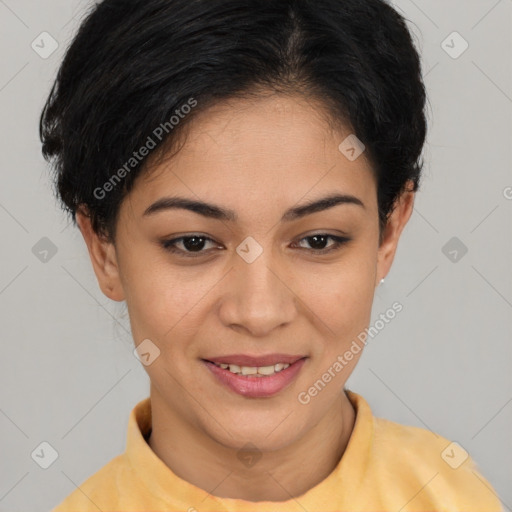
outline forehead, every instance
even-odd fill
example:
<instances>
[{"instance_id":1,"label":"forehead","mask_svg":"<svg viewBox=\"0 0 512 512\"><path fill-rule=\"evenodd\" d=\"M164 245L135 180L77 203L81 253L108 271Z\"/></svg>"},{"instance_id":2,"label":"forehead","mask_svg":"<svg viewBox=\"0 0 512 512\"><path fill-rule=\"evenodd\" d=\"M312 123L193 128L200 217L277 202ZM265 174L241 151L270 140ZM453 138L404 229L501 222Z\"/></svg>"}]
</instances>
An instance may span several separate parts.
<instances>
[{"instance_id":1,"label":"forehead","mask_svg":"<svg viewBox=\"0 0 512 512\"><path fill-rule=\"evenodd\" d=\"M326 115L324 106L313 100L292 96L273 95L249 100L238 99L222 102L196 116L187 126L184 139L177 154L151 170L138 181L132 199L140 214L148 204L167 194L185 194L193 198L230 198L233 208L251 207L250 199L268 204L274 200L292 204L307 196L314 197L326 192L336 191L371 198L375 193L374 175L364 153L354 161L349 160L339 149L340 144L351 134L350 128L333 128Z\"/></svg>"}]
</instances>

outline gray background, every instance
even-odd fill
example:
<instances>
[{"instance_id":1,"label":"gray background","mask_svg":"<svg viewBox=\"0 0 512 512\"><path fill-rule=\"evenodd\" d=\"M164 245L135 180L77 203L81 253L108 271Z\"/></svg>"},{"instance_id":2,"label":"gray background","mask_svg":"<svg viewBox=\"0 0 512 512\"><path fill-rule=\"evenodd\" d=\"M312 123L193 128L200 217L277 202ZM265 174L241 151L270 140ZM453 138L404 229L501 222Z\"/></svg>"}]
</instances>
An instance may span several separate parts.
<instances>
[{"instance_id":1,"label":"gray background","mask_svg":"<svg viewBox=\"0 0 512 512\"><path fill-rule=\"evenodd\" d=\"M404 13L420 47L431 108L424 181L412 217L403 234L392 270L378 292L374 305L374 319L398 300L405 309L370 341L348 387L366 397L375 414L403 424L428 428L464 446L498 493L506 509L512 510L512 371L512 174L511 170L512 100L512 0L401 0L394 5ZM1 136L0 245L0 307L1 315L0 430L1 436L0 511L48 511L124 448L128 415L135 403L149 395L149 381L142 366L133 354L125 306L109 300L99 291L81 235L67 220L54 199L38 138L38 118L64 51L76 29L87 2L64 0L0 0L0 29L2 65L0 71ZM45 440L58 451L58 459L47 469L42 469L30 455ZM51 57L43 59L30 45L45 30L60 44ZM445 52L442 42L456 30L470 45L456 60ZM42 254L32 248L47 236L58 250L41 261ZM457 259L443 246L457 236ZM460 41L448 39L453 52L461 48ZM461 242L469 251L462 257Z\"/></svg>"}]
</instances>

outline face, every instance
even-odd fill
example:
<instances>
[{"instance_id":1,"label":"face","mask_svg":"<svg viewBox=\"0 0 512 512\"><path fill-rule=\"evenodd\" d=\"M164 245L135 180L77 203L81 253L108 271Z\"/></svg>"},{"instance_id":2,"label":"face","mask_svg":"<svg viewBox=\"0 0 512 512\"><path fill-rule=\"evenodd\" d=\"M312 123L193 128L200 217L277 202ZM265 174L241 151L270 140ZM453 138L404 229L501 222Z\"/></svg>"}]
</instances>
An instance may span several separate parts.
<instances>
[{"instance_id":1,"label":"face","mask_svg":"<svg viewBox=\"0 0 512 512\"><path fill-rule=\"evenodd\" d=\"M148 175L142 175L122 204L119 214L115 246L98 240L83 217L78 218L103 292L114 300L126 300L135 344L148 340L161 352L146 368L152 384L165 406L191 427L226 446L237 448L250 441L263 450L275 450L305 435L330 411L363 351L354 356L307 405L301 397L329 369L369 324L375 288L390 268L400 233L412 210L412 193L397 206L380 247L376 181L364 154L352 162L338 148L351 131L331 130L317 107L299 98L275 96L252 101L227 102L199 115L189 126L188 137L178 154ZM164 199L180 198L213 206L190 209ZM235 375L238 366L257 368L273 376ZM332 196L346 196L308 210L303 207ZM286 369L268 368L276 363L291 364ZM234 365L226 369L207 361Z\"/></svg>"}]
</instances>

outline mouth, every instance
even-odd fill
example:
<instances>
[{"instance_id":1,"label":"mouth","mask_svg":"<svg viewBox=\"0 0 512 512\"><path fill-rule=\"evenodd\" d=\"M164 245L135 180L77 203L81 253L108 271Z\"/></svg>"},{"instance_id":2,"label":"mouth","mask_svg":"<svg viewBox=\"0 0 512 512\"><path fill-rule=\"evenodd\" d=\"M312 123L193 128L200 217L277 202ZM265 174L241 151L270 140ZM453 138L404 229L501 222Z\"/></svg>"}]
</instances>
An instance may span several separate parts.
<instances>
[{"instance_id":1,"label":"mouth","mask_svg":"<svg viewBox=\"0 0 512 512\"><path fill-rule=\"evenodd\" d=\"M238 394L247 397L256 398L269 397L275 395L289 385L297 376L306 360L307 356L296 355L272 354L271 355L256 357L244 355L232 355L201 360L216 378L216 380Z\"/></svg>"}]
</instances>

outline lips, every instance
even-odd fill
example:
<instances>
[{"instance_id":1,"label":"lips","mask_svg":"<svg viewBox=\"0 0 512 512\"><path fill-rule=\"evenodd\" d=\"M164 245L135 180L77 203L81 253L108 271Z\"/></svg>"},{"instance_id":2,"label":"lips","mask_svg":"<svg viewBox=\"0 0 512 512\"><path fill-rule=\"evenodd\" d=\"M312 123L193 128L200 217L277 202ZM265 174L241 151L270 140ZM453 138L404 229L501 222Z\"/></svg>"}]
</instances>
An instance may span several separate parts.
<instances>
[{"instance_id":1,"label":"lips","mask_svg":"<svg viewBox=\"0 0 512 512\"><path fill-rule=\"evenodd\" d=\"M215 380L232 391L247 398L267 398L277 394L290 385L297 377L307 359L307 356L300 356L280 354L271 354L264 356L233 355L221 356L209 359L203 359L203 363ZM288 366L272 373L272 366L283 362ZM243 372L249 370L247 366L253 369L250 375L244 375L230 371L234 368ZM271 375L254 375L255 366L259 371L264 370L264 374L270 369ZM225 368L218 365L229 366Z\"/></svg>"},{"instance_id":2,"label":"lips","mask_svg":"<svg viewBox=\"0 0 512 512\"><path fill-rule=\"evenodd\" d=\"M305 357L304 355L276 354L271 354L260 356L253 356L241 354L234 354L210 358L206 358L203 360L219 364L233 364L239 366L259 367L272 366L281 363L292 365L299 360Z\"/></svg>"}]
</instances>

